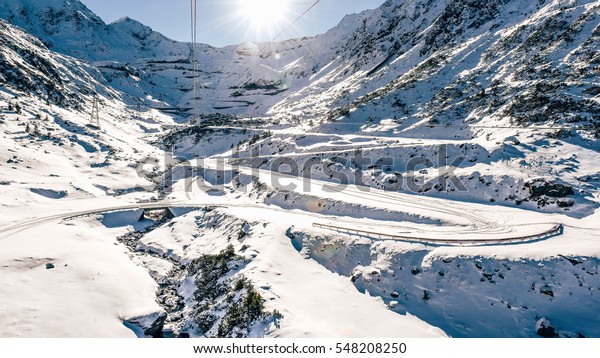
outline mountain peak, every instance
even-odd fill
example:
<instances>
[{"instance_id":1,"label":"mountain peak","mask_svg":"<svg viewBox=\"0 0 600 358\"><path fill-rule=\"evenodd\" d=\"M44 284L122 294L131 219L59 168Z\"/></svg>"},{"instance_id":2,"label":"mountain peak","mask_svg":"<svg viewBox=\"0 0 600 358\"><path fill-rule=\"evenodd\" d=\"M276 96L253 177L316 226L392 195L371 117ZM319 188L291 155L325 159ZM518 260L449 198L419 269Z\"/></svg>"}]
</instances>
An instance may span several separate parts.
<instances>
[{"instance_id":1,"label":"mountain peak","mask_svg":"<svg viewBox=\"0 0 600 358\"><path fill-rule=\"evenodd\" d=\"M106 32L106 24L95 14L79 1L75 0L1 0L0 5L0 17L23 29L32 35L44 41L51 48L65 54L79 56L81 52L76 43L87 34Z\"/></svg>"},{"instance_id":2,"label":"mountain peak","mask_svg":"<svg viewBox=\"0 0 600 358\"><path fill-rule=\"evenodd\" d=\"M140 22L128 16L125 16L121 18L117 20L116 20L109 24L109 26L114 25L126 24L130 24L139 25L146 27L148 26L144 25Z\"/></svg>"},{"instance_id":3,"label":"mountain peak","mask_svg":"<svg viewBox=\"0 0 600 358\"><path fill-rule=\"evenodd\" d=\"M163 52L173 55L178 55L189 52L186 44L177 44L138 21L128 17L124 17L108 25L78 0L1 0L0 5L0 17L17 26L41 40L52 50L78 58L89 60L111 60L118 59L125 62L133 60L142 56L152 57Z\"/></svg>"},{"instance_id":4,"label":"mountain peak","mask_svg":"<svg viewBox=\"0 0 600 358\"><path fill-rule=\"evenodd\" d=\"M116 29L123 30L129 33L137 35L139 37L146 37L150 35L150 34L154 32L151 28L138 21L127 16L125 16L109 24L108 27Z\"/></svg>"},{"instance_id":5,"label":"mountain peak","mask_svg":"<svg viewBox=\"0 0 600 358\"><path fill-rule=\"evenodd\" d=\"M36 0L3 0L0 4L0 17L10 20L13 24L24 28L30 31L32 30L31 26L41 22L59 23L61 21L66 19L79 18L99 24L105 24L102 20L82 3L77 0L46 0L42 1Z\"/></svg>"}]
</instances>

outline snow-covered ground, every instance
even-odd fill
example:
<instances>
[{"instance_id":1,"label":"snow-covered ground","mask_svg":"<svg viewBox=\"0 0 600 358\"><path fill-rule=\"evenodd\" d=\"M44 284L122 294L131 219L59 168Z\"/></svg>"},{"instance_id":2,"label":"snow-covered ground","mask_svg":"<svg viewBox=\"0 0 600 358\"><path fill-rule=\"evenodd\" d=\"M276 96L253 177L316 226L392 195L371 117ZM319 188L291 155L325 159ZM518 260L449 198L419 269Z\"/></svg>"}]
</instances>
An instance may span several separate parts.
<instances>
[{"instance_id":1,"label":"snow-covered ground","mask_svg":"<svg viewBox=\"0 0 600 358\"><path fill-rule=\"evenodd\" d=\"M325 35L273 44L276 50L264 55L254 43L224 48L201 47L203 100L192 100L188 44L174 42L128 18L107 25L77 1L65 11L66 1L5 1L0 6L0 15L40 39L0 20L0 320L0 337L242 336L261 337L526 337L546 335L599 337L600 175L598 168L598 3L593 1L473 1L470 7L459 1L387 1L381 8L348 17ZM558 234L502 245L497 241L540 234L561 224ZM176 111L208 113L197 127ZM89 124L93 101L100 103L100 129ZM235 306L243 300L254 304L253 314ZM201 290L213 286L216 298ZM60 32L52 17L66 24ZM346 230L331 230L314 224L335 226Z\"/></svg>"},{"instance_id":2,"label":"snow-covered ground","mask_svg":"<svg viewBox=\"0 0 600 358\"><path fill-rule=\"evenodd\" d=\"M110 337L135 335L122 323L127 320L150 315L163 309L155 301L157 284L148 273L169 272L169 263L159 259L135 257L114 239L130 230L142 228L135 214L104 221L100 215L87 212L130 210L156 194L132 189L145 187L152 184L136 175L135 160L158 154L157 149L142 142L145 131L134 131L143 121L133 121L126 130L119 128L120 122L109 117L110 110L123 111L117 104L105 108L100 131L86 126L88 119L84 114L47 106L34 98L19 98L20 114L5 109L13 99L5 95L3 119L3 154L1 244L2 248L2 318L5 323L1 336L58 337ZM282 312L287 323L282 329L271 332L273 336L341 337L382 336L439 336L444 334L416 318L400 316L388 310L383 302L359 294L349 281L296 255L283 228L274 228L251 238L257 242L251 246L254 257L245 274L258 286L265 297L279 296L277 302L266 305ZM169 227L157 230L141 240L141 245L162 253L168 252L179 260L190 260L204 253L213 253L228 244L222 235L212 236L209 241L197 240L197 225L193 219L197 211L176 219ZM205 201L180 200L178 205L187 205L228 204L226 198ZM25 131L26 122L32 128L36 122L39 132L53 134L37 136ZM328 323L316 328L308 323L325 318ZM32 120L34 108L44 113L41 120ZM111 152L101 150L103 143L111 143ZM218 219L214 225L225 225ZM127 149L136 147L135 154Z\"/></svg>"}]
</instances>

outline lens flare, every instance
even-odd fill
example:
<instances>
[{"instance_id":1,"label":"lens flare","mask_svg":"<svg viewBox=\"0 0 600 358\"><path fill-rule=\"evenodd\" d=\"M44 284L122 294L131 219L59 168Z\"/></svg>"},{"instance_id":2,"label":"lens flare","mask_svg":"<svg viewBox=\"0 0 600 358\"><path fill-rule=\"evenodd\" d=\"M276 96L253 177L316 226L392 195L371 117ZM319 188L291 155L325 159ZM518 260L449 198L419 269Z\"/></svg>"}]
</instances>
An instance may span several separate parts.
<instances>
[{"instance_id":1,"label":"lens flare","mask_svg":"<svg viewBox=\"0 0 600 358\"><path fill-rule=\"evenodd\" d=\"M256 29L262 29L271 30L276 26L281 25L284 21L287 13L289 9L289 5L288 1L282 0L239 0L239 14L252 22L252 26Z\"/></svg>"}]
</instances>

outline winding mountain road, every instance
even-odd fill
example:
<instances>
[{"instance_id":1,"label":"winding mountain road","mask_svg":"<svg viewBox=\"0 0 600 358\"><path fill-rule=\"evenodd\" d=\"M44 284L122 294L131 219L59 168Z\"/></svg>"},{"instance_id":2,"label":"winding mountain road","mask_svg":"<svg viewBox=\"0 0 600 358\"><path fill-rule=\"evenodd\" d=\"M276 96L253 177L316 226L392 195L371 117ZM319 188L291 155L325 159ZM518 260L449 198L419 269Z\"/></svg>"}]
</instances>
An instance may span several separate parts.
<instances>
[{"instance_id":1,"label":"winding mountain road","mask_svg":"<svg viewBox=\"0 0 600 358\"><path fill-rule=\"evenodd\" d=\"M515 223L513 219L524 212L519 209L448 200L381 190L353 185L339 186L329 182L260 169L219 164L214 160L204 160L201 165L206 169L214 171L228 171L246 175L267 185L268 190L295 194L297 202L292 209L289 202L272 200L268 203L244 199L236 202L229 196L211 196L206 193L207 189L214 188L200 175L184 183L183 191L174 193L174 199L153 202L121 203L100 198L76 200L58 201L54 214L23 219L19 222L0 227L0 239L39 225L55 222L59 223L81 217L130 210L176 208L238 208L259 209L275 215L279 213L293 214L313 223L319 223L318 228L322 230L327 226L348 227L361 232L376 233L391 240L437 245L441 242L451 245L499 244L513 240L520 243L545 239L544 233L561 234L556 228L559 223L550 221ZM324 201L339 207L338 214L323 211L322 205L307 205L314 201ZM392 218L385 220L372 215L373 210L386 214ZM425 220L431 223L412 222L411 218Z\"/></svg>"}]
</instances>

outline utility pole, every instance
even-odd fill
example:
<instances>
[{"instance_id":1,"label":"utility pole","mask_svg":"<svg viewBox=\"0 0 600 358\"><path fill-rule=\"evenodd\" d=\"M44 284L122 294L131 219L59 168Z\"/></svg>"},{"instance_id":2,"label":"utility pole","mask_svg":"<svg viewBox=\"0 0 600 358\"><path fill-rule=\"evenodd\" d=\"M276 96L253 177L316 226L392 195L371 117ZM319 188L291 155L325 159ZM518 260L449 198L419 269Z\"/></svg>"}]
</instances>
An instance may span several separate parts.
<instances>
[{"instance_id":1,"label":"utility pole","mask_svg":"<svg viewBox=\"0 0 600 358\"><path fill-rule=\"evenodd\" d=\"M99 107L99 101L97 97L94 97L91 114L89 126L96 129L100 129Z\"/></svg>"}]
</instances>

